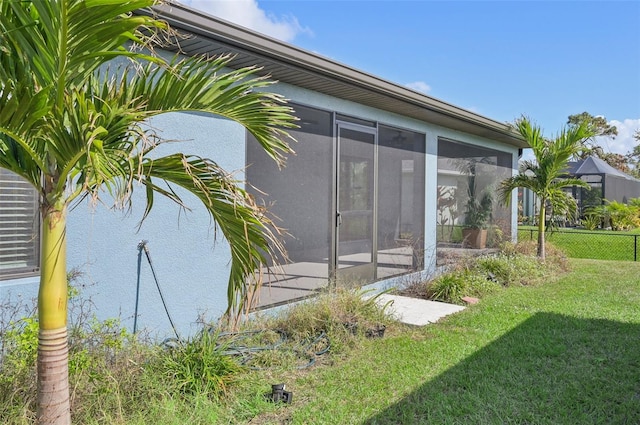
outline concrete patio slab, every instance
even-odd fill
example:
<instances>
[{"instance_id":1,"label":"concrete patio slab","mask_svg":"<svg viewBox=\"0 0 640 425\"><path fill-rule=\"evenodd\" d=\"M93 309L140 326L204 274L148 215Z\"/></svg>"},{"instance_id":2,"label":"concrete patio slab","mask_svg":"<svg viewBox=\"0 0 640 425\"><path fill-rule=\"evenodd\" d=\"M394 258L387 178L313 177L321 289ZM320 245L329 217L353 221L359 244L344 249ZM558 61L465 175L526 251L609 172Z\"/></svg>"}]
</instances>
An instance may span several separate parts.
<instances>
[{"instance_id":1,"label":"concrete patio slab","mask_svg":"<svg viewBox=\"0 0 640 425\"><path fill-rule=\"evenodd\" d=\"M464 306L457 305L434 301L394 295L382 294L377 298L377 302L382 305L392 302L387 308L389 312L402 322L411 325L422 326L436 322L443 317L464 310Z\"/></svg>"}]
</instances>

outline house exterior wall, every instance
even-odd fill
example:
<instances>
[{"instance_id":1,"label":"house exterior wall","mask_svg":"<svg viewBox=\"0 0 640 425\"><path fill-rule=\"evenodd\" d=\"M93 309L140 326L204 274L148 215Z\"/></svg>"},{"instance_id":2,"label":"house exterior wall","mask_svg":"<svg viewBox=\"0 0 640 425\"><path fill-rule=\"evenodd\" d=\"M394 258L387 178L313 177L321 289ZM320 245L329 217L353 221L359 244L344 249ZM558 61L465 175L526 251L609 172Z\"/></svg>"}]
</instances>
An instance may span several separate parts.
<instances>
[{"instance_id":1,"label":"house exterior wall","mask_svg":"<svg viewBox=\"0 0 640 425\"><path fill-rule=\"evenodd\" d=\"M152 212L138 230L138 224L145 208L145 193L141 186L134 189L133 209L129 212L110 209L112 202L105 194L104 204L91 205L85 201L69 212L67 233L68 249L68 267L80 270L84 274L78 281L83 296L92 298L99 318L119 317L129 330L133 328L138 270L138 245L141 240L147 240L152 261L169 311L181 335L193 333L197 328L195 323L200 313L210 319L218 317L226 307L226 287L229 271L229 249L220 234L216 235L208 214L195 197L185 195L183 199L191 211L183 211L174 203L157 195ZM245 130L236 123L216 117L182 113L172 113L154 119L150 124L161 131L163 138L185 141L160 147L157 151L158 155L180 151L212 158L227 170L243 170ZM150 267L144 254L141 260L138 328L147 328L152 334L160 337L171 336L171 328L157 290ZM0 299L19 296L26 300L36 297L39 279L35 278L0 281Z\"/></svg>"},{"instance_id":2,"label":"house exterior wall","mask_svg":"<svg viewBox=\"0 0 640 425\"><path fill-rule=\"evenodd\" d=\"M94 301L98 318L119 317L127 328L132 329L138 278L138 243L146 240L166 305L181 335L193 334L198 328L197 321L200 314L207 320L216 320L226 308L226 292L230 258L228 246L219 233L216 238L213 222L195 198L185 195L185 204L193 209L185 212L168 200L157 197L152 212L139 229L137 225L144 211L145 192L138 187L134 196L132 210L126 213L110 209L111 200L104 198L104 205L81 204L68 214L68 266L84 273L79 283L87 285L80 290ZM420 132L426 134L425 187L425 270L418 275L431 274L435 269L437 161L437 140L442 137L508 152L513 155L515 169L518 149L476 136L423 122L285 84L270 87L294 102ZM158 154L179 151L211 158L227 170L236 170L240 179L245 165L245 131L239 124L217 117L183 113L171 113L155 119L149 124L161 131L163 138L184 141L160 147ZM142 254L139 273L140 279L138 326L159 337L171 336L171 329L146 257ZM0 281L0 299L21 297L27 299L37 296L38 278ZM375 287L387 287L412 276L401 277L375 283ZM516 226L516 205L512 209L512 229Z\"/></svg>"}]
</instances>

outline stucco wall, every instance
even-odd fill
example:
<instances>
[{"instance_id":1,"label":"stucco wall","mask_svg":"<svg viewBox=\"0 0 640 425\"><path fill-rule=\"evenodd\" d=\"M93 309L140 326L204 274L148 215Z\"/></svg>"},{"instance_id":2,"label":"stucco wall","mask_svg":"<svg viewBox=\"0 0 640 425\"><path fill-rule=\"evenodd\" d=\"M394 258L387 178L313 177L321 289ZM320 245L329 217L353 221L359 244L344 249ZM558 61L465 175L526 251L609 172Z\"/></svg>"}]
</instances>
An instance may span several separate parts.
<instances>
[{"instance_id":1,"label":"stucco wall","mask_svg":"<svg viewBox=\"0 0 640 425\"><path fill-rule=\"evenodd\" d=\"M87 287L81 288L83 295L93 299L99 318L120 317L128 328L132 329L136 294L138 259L138 245L141 240L147 240L154 267L170 313L180 333L185 334L193 332L198 314L203 313L210 319L218 317L226 307L226 286L229 270L229 250L220 233L216 234L208 214L196 198L186 195L183 199L191 211L182 210L170 200L157 196L151 213L139 229L138 225L145 207L145 193L141 186L134 189L133 209L129 212L108 208L114 203L106 194L102 202L95 205L85 202L70 212L68 220L68 265L81 271L84 275L77 281ZM236 123L216 117L182 113L171 113L155 119L149 124L160 130L164 139L183 140L157 148L157 155L180 151L212 158L227 170L242 170L244 164L245 130ZM160 299L147 259L143 254L140 270L140 288L138 326L147 328L152 334L162 336L172 331ZM19 296L27 300L37 295L37 278L0 282L1 297Z\"/></svg>"},{"instance_id":2,"label":"stucco wall","mask_svg":"<svg viewBox=\"0 0 640 425\"><path fill-rule=\"evenodd\" d=\"M128 214L110 209L111 200L105 197L103 205L81 204L69 214L68 237L68 265L84 272L83 282L89 284L82 292L92 298L100 318L120 316L126 326L132 328L135 303L138 260L138 242L147 240L154 266L170 312L181 335L192 333L197 329L196 321L200 313L209 320L219 317L226 307L226 291L229 261L228 247L219 234L216 242L213 225L207 213L194 198L185 197L186 204L195 207L190 211L184 211L170 201L157 197L153 211L138 231L137 225L144 210L144 191L139 187L134 199L134 207ZM510 152L514 155L514 167L517 163L517 150L478 137L407 118L287 85L280 84L271 88L296 102L425 133L427 142L426 153L425 242L427 275L435 269L437 156L438 136ZM180 113L173 113L155 119L149 124L162 131L163 138L183 141L162 146L157 153L181 151L212 158L227 170L241 170L245 164L245 130L237 124L217 117ZM171 330L148 263L143 255L140 270L140 297L138 324L159 337L170 336ZM20 295L26 299L36 295L38 278L0 282L0 298ZM386 287L391 282L379 282L376 287ZM392 282L411 279L405 276ZM513 227L517 218L513 209Z\"/></svg>"}]
</instances>

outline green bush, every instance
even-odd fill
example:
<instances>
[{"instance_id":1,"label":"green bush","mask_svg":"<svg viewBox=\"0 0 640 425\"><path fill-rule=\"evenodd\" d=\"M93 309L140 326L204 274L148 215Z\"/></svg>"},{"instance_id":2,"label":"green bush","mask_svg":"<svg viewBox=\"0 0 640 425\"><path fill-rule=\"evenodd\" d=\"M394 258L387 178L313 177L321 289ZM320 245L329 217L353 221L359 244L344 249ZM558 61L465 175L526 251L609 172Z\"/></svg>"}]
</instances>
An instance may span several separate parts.
<instances>
[{"instance_id":1,"label":"green bush","mask_svg":"<svg viewBox=\"0 0 640 425\"><path fill-rule=\"evenodd\" d=\"M463 297L468 296L481 298L503 287L518 285L533 285L550 279L558 273L568 270L568 263L564 253L551 245L547 245L547 258L545 263L540 262L536 256L536 243L531 240L516 244L508 243L503 244L500 254L465 259L452 269L429 282L419 284L406 291L418 296L422 293L427 298L440 301L460 304Z\"/></svg>"},{"instance_id":2,"label":"green bush","mask_svg":"<svg viewBox=\"0 0 640 425\"><path fill-rule=\"evenodd\" d=\"M127 332L120 327L119 320L113 319L101 322L92 317L88 323L78 318L69 326L69 374L72 390L71 397L73 416L81 423L85 422L82 418L95 417L96 410L113 409L122 411L125 393L136 394L140 389L132 390L134 381L137 388L142 368L135 368L132 361L137 357L132 354L138 345L132 342ZM8 423L30 423L35 416L36 378L35 374L38 337L38 320L32 316L9 324L2 332L3 353L0 359L0 418L12 418ZM134 407L129 406L133 412Z\"/></svg>"},{"instance_id":3,"label":"green bush","mask_svg":"<svg viewBox=\"0 0 640 425\"><path fill-rule=\"evenodd\" d=\"M537 259L537 258L520 254L497 254L499 255L482 257L477 260L474 267L480 272L491 276L497 282L503 286L526 285L535 284L545 275L545 271Z\"/></svg>"},{"instance_id":4,"label":"green bush","mask_svg":"<svg viewBox=\"0 0 640 425\"><path fill-rule=\"evenodd\" d=\"M499 284L487 278L486 274L481 274L477 270L462 267L440 276L426 285L426 294L428 298L435 300L459 304L462 303L462 298L466 296L481 297L496 291L499 287Z\"/></svg>"},{"instance_id":5,"label":"green bush","mask_svg":"<svg viewBox=\"0 0 640 425\"><path fill-rule=\"evenodd\" d=\"M446 302L459 302L461 298L467 295L469 285L466 274L452 272L443 275L434 280L427 288L427 296L431 299Z\"/></svg>"},{"instance_id":6,"label":"green bush","mask_svg":"<svg viewBox=\"0 0 640 425\"><path fill-rule=\"evenodd\" d=\"M31 316L23 319L15 321L9 323L7 328L2 330L0 334L2 341L2 352L0 356L0 418L15 418L16 423L29 423L35 418L34 409L36 386L35 366L37 355L38 331L38 321Z\"/></svg>"},{"instance_id":7,"label":"green bush","mask_svg":"<svg viewBox=\"0 0 640 425\"><path fill-rule=\"evenodd\" d=\"M596 230L600 225L602 221L602 215L594 212L590 212L585 214L585 215L581 222L585 229L591 231Z\"/></svg>"},{"instance_id":8,"label":"green bush","mask_svg":"<svg viewBox=\"0 0 640 425\"><path fill-rule=\"evenodd\" d=\"M605 200L604 210L606 217L608 217L612 230L627 230L638 226L637 208L626 204L615 201L611 201Z\"/></svg>"}]
</instances>

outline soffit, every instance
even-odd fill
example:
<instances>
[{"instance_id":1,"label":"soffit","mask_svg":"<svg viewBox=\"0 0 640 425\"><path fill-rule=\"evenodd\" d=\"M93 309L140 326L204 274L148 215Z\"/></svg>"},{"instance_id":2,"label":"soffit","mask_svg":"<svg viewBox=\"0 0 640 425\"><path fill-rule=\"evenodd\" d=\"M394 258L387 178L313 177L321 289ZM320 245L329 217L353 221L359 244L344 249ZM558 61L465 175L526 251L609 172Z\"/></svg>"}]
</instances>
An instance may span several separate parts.
<instances>
[{"instance_id":1,"label":"soffit","mask_svg":"<svg viewBox=\"0 0 640 425\"><path fill-rule=\"evenodd\" d=\"M358 103L501 142L519 148L528 148L526 142L505 124L441 101L288 44L179 4L166 4L152 8L158 17L168 22L171 27L189 35L169 48L190 55L211 55L234 54L231 67L257 66L262 68L261 73L279 81L342 99Z\"/></svg>"}]
</instances>

